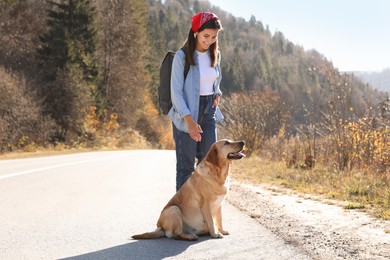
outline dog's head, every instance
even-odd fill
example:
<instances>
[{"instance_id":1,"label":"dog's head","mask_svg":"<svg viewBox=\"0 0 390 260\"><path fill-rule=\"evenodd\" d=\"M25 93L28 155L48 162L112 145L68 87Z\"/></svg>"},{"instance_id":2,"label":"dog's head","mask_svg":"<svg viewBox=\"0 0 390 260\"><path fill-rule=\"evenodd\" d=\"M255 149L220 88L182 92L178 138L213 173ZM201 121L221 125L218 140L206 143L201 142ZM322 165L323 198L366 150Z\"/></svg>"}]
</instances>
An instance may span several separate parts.
<instances>
[{"instance_id":1,"label":"dog's head","mask_svg":"<svg viewBox=\"0 0 390 260\"><path fill-rule=\"evenodd\" d=\"M233 141L225 139L223 139L218 141L212 145L208 154L206 157L206 160L216 165L218 165L230 162L232 160L237 160L241 159L246 156L245 155L242 151L245 145L244 141Z\"/></svg>"}]
</instances>

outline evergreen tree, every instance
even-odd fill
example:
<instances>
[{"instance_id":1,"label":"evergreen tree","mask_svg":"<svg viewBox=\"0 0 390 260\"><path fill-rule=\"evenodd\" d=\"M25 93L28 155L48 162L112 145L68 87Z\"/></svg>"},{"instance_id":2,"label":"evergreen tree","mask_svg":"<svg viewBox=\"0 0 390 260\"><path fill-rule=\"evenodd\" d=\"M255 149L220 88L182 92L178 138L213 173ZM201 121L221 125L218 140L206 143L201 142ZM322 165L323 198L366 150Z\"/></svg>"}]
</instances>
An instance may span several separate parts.
<instances>
[{"instance_id":1,"label":"evergreen tree","mask_svg":"<svg viewBox=\"0 0 390 260\"><path fill-rule=\"evenodd\" d=\"M71 132L79 135L83 133L83 120L88 107L94 103L92 95L95 91L95 85L98 75L98 67L95 60L95 50L97 35L94 27L95 9L90 0L63 0L59 2L49 1L51 8L48 10L46 22L48 28L46 33L40 36L41 45L38 51L40 62L41 72L44 83L38 91L43 98L48 112L56 121L61 126L62 130L58 137L64 139Z\"/></svg>"},{"instance_id":2,"label":"evergreen tree","mask_svg":"<svg viewBox=\"0 0 390 260\"><path fill-rule=\"evenodd\" d=\"M47 19L48 32L40 37L41 43L41 47L37 50L41 58L42 65L47 64L54 70L67 68L66 65L75 64L82 69L85 80L89 82L95 82L98 74L98 69L94 57L97 37L96 30L94 27L95 9L89 0L64 0L59 3L52 1L48 1L54 9L48 10Z\"/></svg>"}]
</instances>

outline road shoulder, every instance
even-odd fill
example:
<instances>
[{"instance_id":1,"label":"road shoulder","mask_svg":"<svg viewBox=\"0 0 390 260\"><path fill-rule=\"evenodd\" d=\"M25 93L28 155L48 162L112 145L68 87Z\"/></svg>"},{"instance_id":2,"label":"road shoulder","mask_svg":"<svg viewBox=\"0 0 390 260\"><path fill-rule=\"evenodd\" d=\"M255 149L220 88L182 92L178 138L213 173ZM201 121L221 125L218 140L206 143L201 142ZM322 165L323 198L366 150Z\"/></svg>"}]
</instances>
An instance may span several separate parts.
<instances>
[{"instance_id":1,"label":"road shoulder","mask_svg":"<svg viewBox=\"0 0 390 260\"><path fill-rule=\"evenodd\" d=\"M282 192L269 185L257 185L233 183L227 199L230 203L288 242L301 248L315 259L390 259L390 234L384 232L390 229L390 222L373 218L364 213L353 210L345 210L339 206L314 200L308 196L286 190Z\"/></svg>"}]
</instances>

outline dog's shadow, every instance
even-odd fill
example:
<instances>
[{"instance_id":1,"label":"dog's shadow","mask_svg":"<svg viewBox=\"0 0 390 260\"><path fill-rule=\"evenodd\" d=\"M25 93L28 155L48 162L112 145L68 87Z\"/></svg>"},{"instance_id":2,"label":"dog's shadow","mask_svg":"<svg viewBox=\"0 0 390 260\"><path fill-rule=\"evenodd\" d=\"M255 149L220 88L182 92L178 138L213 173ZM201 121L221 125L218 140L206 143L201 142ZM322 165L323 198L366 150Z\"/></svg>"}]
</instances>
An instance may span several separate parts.
<instances>
[{"instance_id":1,"label":"dog's shadow","mask_svg":"<svg viewBox=\"0 0 390 260\"><path fill-rule=\"evenodd\" d=\"M108 259L114 259L118 260L125 259L141 259L139 260L146 259L163 259L163 258L176 256L184 252L188 248L193 245L213 238L209 237L200 237L195 241L181 241L165 238L156 239L136 240L130 240L133 242L125 244L101 250L80 255L70 257L62 258L60 259L67 260Z\"/></svg>"}]
</instances>

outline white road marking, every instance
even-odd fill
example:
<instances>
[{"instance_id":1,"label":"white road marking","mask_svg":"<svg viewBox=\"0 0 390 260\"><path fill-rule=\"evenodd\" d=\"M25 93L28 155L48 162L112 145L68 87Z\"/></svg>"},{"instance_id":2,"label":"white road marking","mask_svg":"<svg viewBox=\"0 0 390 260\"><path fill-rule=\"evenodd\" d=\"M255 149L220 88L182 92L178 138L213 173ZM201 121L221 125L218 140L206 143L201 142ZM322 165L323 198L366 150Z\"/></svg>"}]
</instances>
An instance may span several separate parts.
<instances>
[{"instance_id":1,"label":"white road marking","mask_svg":"<svg viewBox=\"0 0 390 260\"><path fill-rule=\"evenodd\" d=\"M80 164L90 162L96 161L107 160L111 159L125 156L126 155L123 155L119 156L113 156L105 158L99 158L86 160L74 162L72 162L60 164L34 169L29 170L20 172L18 172L2 176L0 176L0 180L18 176L47 170L64 167L72 165Z\"/></svg>"}]
</instances>

